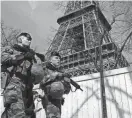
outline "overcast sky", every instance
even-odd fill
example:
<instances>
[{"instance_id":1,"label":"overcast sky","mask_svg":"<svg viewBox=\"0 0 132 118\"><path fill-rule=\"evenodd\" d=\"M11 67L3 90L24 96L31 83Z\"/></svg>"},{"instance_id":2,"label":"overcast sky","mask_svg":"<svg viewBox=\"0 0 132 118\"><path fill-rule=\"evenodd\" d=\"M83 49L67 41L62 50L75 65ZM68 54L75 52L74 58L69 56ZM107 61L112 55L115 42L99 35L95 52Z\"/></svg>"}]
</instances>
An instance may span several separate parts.
<instances>
[{"instance_id":1,"label":"overcast sky","mask_svg":"<svg viewBox=\"0 0 132 118\"><path fill-rule=\"evenodd\" d=\"M56 32L51 32L51 27L56 28L60 27L59 26L57 23L57 18L61 17L63 14L60 10L56 10L55 4L54 6L55 1L37 1L33 2L25 1L3 1L1 4L1 15L2 19L7 26L19 29L21 29L22 32L27 32L31 34L33 38L32 47L38 46L37 47L37 51L42 52L49 47L49 42L48 44L47 38L51 36L52 34L54 37L55 33Z\"/></svg>"}]
</instances>

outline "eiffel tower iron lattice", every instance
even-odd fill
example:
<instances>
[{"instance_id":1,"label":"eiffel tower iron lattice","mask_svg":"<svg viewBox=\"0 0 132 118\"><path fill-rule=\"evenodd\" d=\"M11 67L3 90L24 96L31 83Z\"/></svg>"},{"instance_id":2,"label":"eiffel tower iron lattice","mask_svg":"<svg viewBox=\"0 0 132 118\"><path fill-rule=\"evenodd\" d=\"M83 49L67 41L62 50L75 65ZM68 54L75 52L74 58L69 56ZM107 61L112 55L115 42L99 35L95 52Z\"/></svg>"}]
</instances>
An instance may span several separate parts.
<instances>
[{"instance_id":1,"label":"eiffel tower iron lattice","mask_svg":"<svg viewBox=\"0 0 132 118\"><path fill-rule=\"evenodd\" d=\"M98 68L100 63L99 54L99 48L101 35L105 30L105 34L103 38L101 47L102 49L103 69L103 71L111 70L117 68L125 67L129 66L129 65L125 58L121 54L118 63L116 67L114 66L116 62L117 53L118 49L116 45L112 41L109 32L111 30L111 26L110 25L101 11L96 5L96 2L92 1L69 1L67 5L66 10L64 14L64 16L60 17L57 21L60 25L60 26L46 54L47 59L50 53L50 52L54 50L59 51L62 57L61 61L61 65L60 68L71 75L72 76L76 76L90 74L94 73L99 72Z\"/></svg>"}]
</instances>

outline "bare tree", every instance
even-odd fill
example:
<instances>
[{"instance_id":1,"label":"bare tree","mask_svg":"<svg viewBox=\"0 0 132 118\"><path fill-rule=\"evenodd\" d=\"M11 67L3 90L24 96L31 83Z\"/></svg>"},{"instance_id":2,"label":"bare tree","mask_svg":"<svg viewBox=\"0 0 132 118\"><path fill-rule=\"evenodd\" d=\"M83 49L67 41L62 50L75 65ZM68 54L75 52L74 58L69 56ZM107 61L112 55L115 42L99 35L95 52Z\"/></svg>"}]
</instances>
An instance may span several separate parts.
<instances>
[{"instance_id":1,"label":"bare tree","mask_svg":"<svg viewBox=\"0 0 132 118\"><path fill-rule=\"evenodd\" d=\"M132 32L132 6L131 8L132 2L130 1L108 1L110 2L106 1L101 1L99 2L100 4L100 8L103 12L105 14L109 14L109 17L107 18L112 28L111 33L110 31L111 35L111 36L114 42L120 47L122 46L125 40L125 39L130 32ZM132 37L130 36L128 41L125 46L124 50L130 53L132 53Z\"/></svg>"},{"instance_id":2,"label":"bare tree","mask_svg":"<svg viewBox=\"0 0 132 118\"><path fill-rule=\"evenodd\" d=\"M54 3L56 10L62 10L60 11L65 12L67 5L67 1L58 1Z\"/></svg>"},{"instance_id":3,"label":"bare tree","mask_svg":"<svg viewBox=\"0 0 132 118\"><path fill-rule=\"evenodd\" d=\"M16 43L17 40L16 39L21 30L19 29L15 29L5 25L3 21L1 23L1 47L10 46L11 46L15 43Z\"/></svg>"}]
</instances>

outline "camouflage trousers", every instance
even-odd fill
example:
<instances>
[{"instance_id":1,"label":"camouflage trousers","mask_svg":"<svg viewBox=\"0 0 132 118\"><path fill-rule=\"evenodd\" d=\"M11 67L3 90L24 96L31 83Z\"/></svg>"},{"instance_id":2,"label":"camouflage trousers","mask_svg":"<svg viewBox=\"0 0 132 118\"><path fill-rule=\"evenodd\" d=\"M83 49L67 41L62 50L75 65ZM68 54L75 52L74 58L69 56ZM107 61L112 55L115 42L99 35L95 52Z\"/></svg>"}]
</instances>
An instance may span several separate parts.
<instances>
[{"instance_id":1,"label":"camouflage trousers","mask_svg":"<svg viewBox=\"0 0 132 118\"><path fill-rule=\"evenodd\" d=\"M13 77L8 85L5 90L3 94L4 96L4 102L5 110L6 118L28 118L25 113L25 108L23 98L23 92L25 88L24 84L23 84L19 78L15 77ZM5 116L4 113L3 116Z\"/></svg>"},{"instance_id":2,"label":"camouflage trousers","mask_svg":"<svg viewBox=\"0 0 132 118\"><path fill-rule=\"evenodd\" d=\"M45 96L42 101L42 103L46 113L46 118L61 118L61 100L57 99L53 99L46 96Z\"/></svg>"}]
</instances>

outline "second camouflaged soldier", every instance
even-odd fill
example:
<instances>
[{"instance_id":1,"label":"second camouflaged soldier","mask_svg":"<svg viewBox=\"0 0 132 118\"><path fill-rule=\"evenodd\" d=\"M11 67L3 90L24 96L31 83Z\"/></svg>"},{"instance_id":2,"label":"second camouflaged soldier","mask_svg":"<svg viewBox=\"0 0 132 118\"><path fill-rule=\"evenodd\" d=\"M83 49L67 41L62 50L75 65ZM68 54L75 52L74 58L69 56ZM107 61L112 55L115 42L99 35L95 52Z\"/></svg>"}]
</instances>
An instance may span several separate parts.
<instances>
[{"instance_id":1,"label":"second camouflaged soldier","mask_svg":"<svg viewBox=\"0 0 132 118\"><path fill-rule=\"evenodd\" d=\"M60 65L60 61L61 57L58 52L52 52L50 56L50 60L47 64L46 62L45 75L45 76L40 85L41 89L44 90L45 95L42 99L42 103L46 113L46 118L61 118L61 105L65 104L64 103L64 99L63 96L64 94L68 94L70 92L71 88L70 83L70 79L66 77L64 77L62 72L60 72L58 68Z\"/></svg>"}]
</instances>

